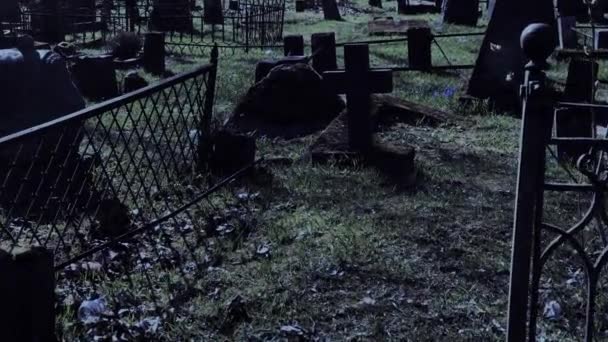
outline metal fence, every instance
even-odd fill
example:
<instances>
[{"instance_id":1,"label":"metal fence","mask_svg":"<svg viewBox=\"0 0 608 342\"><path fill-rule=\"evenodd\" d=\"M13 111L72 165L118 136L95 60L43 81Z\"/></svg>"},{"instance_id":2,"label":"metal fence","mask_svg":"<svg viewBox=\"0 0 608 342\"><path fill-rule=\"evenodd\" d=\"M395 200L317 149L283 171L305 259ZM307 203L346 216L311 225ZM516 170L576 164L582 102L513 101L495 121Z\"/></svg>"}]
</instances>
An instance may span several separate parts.
<instances>
[{"instance_id":1,"label":"metal fence","mask_svg":"<svg viewBox=\"0 0 608 342\"><path fill-rule=\"evenodd\" d=\"M526 66L526 77L521 89L523 105L519 169L514 224L508 323L508 341L567 340L602 341L607 337L608 278L605 273L608 260L608 212L606 206L606 193L608 189L608 136L606 132L606 116L608 106L598 104L557 102L554 91L548 85L548 77L542 69L545 64L543 54L550 55L552 46L542 46L523 48L533 60ZM560 127L553 130L558 115L568 115L573 131L567 134L560 133ZM545 35L546 41L550 42L551 31L536 33ZM598 127L603 127L605 133L598 133ZM583 123L585 132L580 132L581 121ZM567 112L556 111L568 108ZM572 135L578 129L579 133Z\"/></svg>"},{"instance_id":2,"label":"metal fence","mask_svg":"<svg viewBox=\"0 0 608 342\"><path fill-rule=\"evenodd\" d=\"M249 48L258 46L262 47L274 44L282 39L285 7L285 0L242 0L231 1L229 5L222 2L218 3L221 7L214 11L197 6L180 7L155 5L148 1L140 1L128 6L122 2L114 2L111 6L101 5L96 8L61 8L54 10L32 7L23 7L19 19L4 23L5 28L44 37L50 30L69 41L80 43L88 43L98 41L105 41L108 37L124 31L142 33L153 30L166 32L167 45L170 51L187 52L203 50L218 42L234 47Z\"/></svg>"},{"instance_id":3,"label":"metal fence","mask_svg":"<svg viewBox=\"0 0 608 342\"><path fill-rule=\"evenodd\" d=\"M122 340L161 339L176 340L170 337L182 322L186 326L196 319L196 306L190 303L202 294L203 273L214 263L214 247L208 241L211 237L240 233L249 228L253 217L246 195L231 192L226 185L245 173L244 169L222 180L208 176L199 158L201 149L210 134L209 124L212 113L217 63L217 49L211 63L161 82L44 124L0 138L0 245L11 249L23 246L39 245L53 252L57 279L57 333L65 340L87 339Z\"/></svg>"}]
</instances>

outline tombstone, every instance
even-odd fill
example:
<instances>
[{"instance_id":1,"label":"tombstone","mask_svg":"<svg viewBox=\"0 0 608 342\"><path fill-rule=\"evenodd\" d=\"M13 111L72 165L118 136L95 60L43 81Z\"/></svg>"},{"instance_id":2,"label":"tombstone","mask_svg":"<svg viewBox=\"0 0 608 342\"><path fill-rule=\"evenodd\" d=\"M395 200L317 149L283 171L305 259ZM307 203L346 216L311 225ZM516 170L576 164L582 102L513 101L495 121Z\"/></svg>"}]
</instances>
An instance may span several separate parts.
<instances>
[{"instance_id":1,"label":"tombstone","mask_svg":"<svg viewBox=\"0 0 608 342\"><path fill-rule=\"evenodd\" d=\"M335 20L340 21L342 20L338 7L336 0L322 0L322 7L325 21L326 20Z\"/></svg>"},{"instance_id":2,"label":"tombstone","mask_svg":"<svg viewBox=\"0 0 608 342\"><path fill-rule=\"evenodd\" d=\"M317 72L322 73L329 70L337 70L336 46L335 33L331 32L332 33L315 33L311 35L311 46L313 62L313 67Z\"/></svg>"},{"instance_id":3,"label":"tombstone","mask_svg":"<svg viewBox=\"0 0 608 342\"><path fill-rule=\"evenodd\" d=\"M60 15L59 0L42 0L36 7L36 11L41 14L32 14L32 29L35 37L39 40L51 43L60 42L64 40L65 34L63 24Z\"/></svg>"},{"instance_id":4,"label":"tombstone","mask_svg":"<svg viewBox=\"0 0 608 342\"><path fill-rule=\"evenodd\" d=\"M369 151L372 146L372 127L370 115L372 93L385 93L392 92L393 87L391 70L370 70L369 57L369 46L365 44L346 44L344 47L345 71L328 71L323 73L324 81L328 84L328 88L333 89L338 93L345 93L347 98L348 132L348 139L350 148L357 151Z\"/></svg>"},{"instance_id":5,"label":"tombstone","mask_svg":"<svg viewBox=\"0 0 608 342\"><path fill-rule=\"evenodd\" d=\"M177 32L193 32L193 20L189 0L154 0L153 7L150 15L149 26L150 30L168 32L174 31Z\"/></svg>"},{"instance_id":6,"label":"tombstone","mask_svg":"<svg viewBox=\"0 0 608 342\"><path fill-rule=\"evenodd\" d=\"M308 63L308 57L302 56L289 56L278 60L264 60L260 61L256 64L255 75L255 81L256 83L263 79L263 78L267 76L271 69L277 66L282 65L290 65L304 63L304 64Z\"/></svg>"},{"instance_id":7,"label":"tombstone","mask_svg":"<svg viewBox=\"0 0 608 342\"><path fill-rule=\"evenodd\" d=\"M238 0L230 0L229 3L229 10L235 11L239 11L240 9L240 5Z\"/></svg>"},{"instance_id":8,"label":"tombstone","mask_svg":"<svg viewBox=\"0 0 608 342\"><path fill-rule=\"evenodd\" d=\"M123 82L123 93L128 93L148 86L148 82L144 78L139 75L137 71L131 71L125 75Z\"/></svg>"},{"instance_id":9,"label":"tombstone","mask_svg":"<svg viewBox=\"0 0 608 342\"><path fill-rule=\"evenodd\" d=\"M296 0L295 4L295 8L296 12L304 12L306 8L306 2L303 0Z\"/></svg>"},{"instance_id":10,"label":"tombstone","mask_svg":"<svg viewBox=\"0 0 608 342\"><path fill-rule=\"evenodd\" d=\"M203 19L204 23L215 25L220 25L224 23L223 11L222 2L221 0L204 0L204 12Z\"/></svg>"},{"instance_id":11,"label":"tombstone","mask_svg":"<svg viewBox=\"0 0 608 342\"><path fill-rule=\"evenodd\" d=\"M114 66L112 55L103 55L101 56L81 56L76 58L72 67L72 75L75 83L82 95L94 101L106 100L118 96L118 86L116 78L116 72Z\"/></svg>"},{"instance_id":12,"label":"tombstone","mask_svg":"<svg viewBox=\"0 0 608 342\"><path fill-rule=\"evenodd\" d=\"M34 50L33 41L30 37L21 37L17 48L0 50L0 101L2 108L0 115L0 136L6 136L58 118L85 108L85 101L72 82L64 59L56 53L40 50ZM41 219L41 212L47 210L56 216L54 205L63 200L56 195L60 192L66 195L65 200L69 202L76 196L74 189L69 187L72 182L78 182L84 171L66 177L63 170L80 161L77 150L81 137L79 133L80 121L47 130L44 135L44 145L40 147L40 136L32 136L0 146L0 180L5 186L0 193L0 204L5 208L12 208L15 215L34 215ZM22 177L29 173L28 181L24 183ZM88 189L83 189L82 193L85 197Z\"/></svg>"},{"instance_id":13,"label":"tombstone","mask_svg":"<svg viewBox=\"0 0 608 342\"><path fill-rule=\"evenodd\" d=\"M143 65L145 71L157 75L162 75L165 71L165 37L163 32L150 32L145 34L144 42Z\"/></svg>"},{"instance_id":14,"label":"tombstone","mask_svg":"<svg viewBox=\"0 0 608 342\"><path fill-rule=\"evenodd\" d=\"M212 141L212 145L210 149L209 162L209 168L213 174L221 176L229 176L248 166L253 164L255 160L256 146L256 139L250 136L233 132L226 130L222 130L214 135Z\"/></svg>"},{"instance_id":15,"label":"tombstone","mask_svg":"<svg viewBox=\"0 0 608 342\"><path fill-rule=\"evenodd\" d=\"M467 89L467 94L480 99L489 99L493 105L502 110L518 110L520 104L519 91L523 78L524 65L527 61L520 46L520 34L529 24L535 22L554 23L553 0L542 0L531 2L527 0L510 0L508 1L497 1L488 25Z\"/></svg>"},{"instance_id":16,"label":"tombstone","mask_svg":"<svg viewBox=\"0 0 608 342\"><path fill-rule=\"evenodd\" d=\"M304 40L302 35L288 35L283 38L284 44L284 56L304 56Z\"/></svg>"},{"instance_id":17,"label":"tombstone","mask_svg":"<svg viewBox=\"0 0 608 342\"><path fill-rule=\"evenodd\" d=\"M561 101L570 102L580 102L589 103L593 102L595 93L595 83L597 78L599 67L598 63L592 60L580 59L572 59L569 64L565 90ZM591 110L582 108L564 108L556 110L555 114L556 134L561 137L591 137L593 133L593 115ZM575 159L586 151L585 147L564 145L566 146L558 146L558 154L560 158L569 157Z\"/></svg>"},{"instance_id":18,"label":"tombstone","mask_svg":"<svg viewBox=\"0 0 608 342\"><path fill-rule=\"evenodd\" d=\"M576 18L572 16L564 17L557 17L557 22L559 42L559 49L573 49L577 48L577 37L576 33L573 29L575 28L576 24Z\"/></svg>"},{"instance_id":19,"label":"tombstone","mask_svg":"<svg viewBox=\"0 0 608 342\"><path fill-rule=\"evenodd\" d=\"M597 29L595 30L594 43L594 49L608 49L608 29Z\"/></svg>"},{"instance_id":20,"label":"tombstone","mask_svg":"<svg viewBox=\"0 0 608 342\"><path fill-rule=\"evenodd\" d=\"M476 26L479 15L479 0L445 0L443 3L443 22L451 24L471 26Z\"/></svg>"},{"instance_id":21,"label":"tombstone","mask_svg":"<svg viewBox=\"0 0 608 342\"><path fill-rule=\"evenodd\" d=\"M432 67L432 63L431 46L433 38L430 28L426 27L409 28L407 32L408 42L408 63L410 68L414 70L422 70L429 71Z\"/></svg>"}]
</instances>

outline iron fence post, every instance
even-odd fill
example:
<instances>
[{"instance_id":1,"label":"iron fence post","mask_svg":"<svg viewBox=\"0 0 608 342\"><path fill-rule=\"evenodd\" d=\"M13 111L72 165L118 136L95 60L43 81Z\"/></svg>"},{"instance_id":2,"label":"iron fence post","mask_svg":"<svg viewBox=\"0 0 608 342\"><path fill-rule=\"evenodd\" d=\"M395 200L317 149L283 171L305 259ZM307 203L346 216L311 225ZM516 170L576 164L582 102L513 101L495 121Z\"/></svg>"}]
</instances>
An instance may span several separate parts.
<instances>
[{"instance_id":1,"label":"iron fence post","mask_svg":"<svg viewBox=\"0 0 608 342\"><path fill-rule=\"evenodd\" d=\"M522 120L520 138L520 152L515 205L508 313L507 342L525 341L527 334L528 325L530 283L530 273L534 255L534 246L533 241L537 239L541 216L545 161L545 146L550 137L552 106L545 82L546 76L542 69L546 64L545 60L553 51L551 44L551 29L543 24L532 24L523 31L521 40L522 48L531 61L525 66L525 77L520 93L522 100Z\"/></svg>"},{"instance_id":2,"label":"iron fence post","mask_svg":"<svg viewBox=\"0 0 608 342\"><path fill-rule=\"evenodd\" d=\"M203 95L205 100L202 116L202 133L208 136L211 132L211 125L213 114L213 110L215 95L217 77L217 73L219 53L218 44L216 43L212 49L211 54L210 63L212 64L212 68L209 72L207 89L203 89L207 92Z\"/></svg>"}]
</instances>

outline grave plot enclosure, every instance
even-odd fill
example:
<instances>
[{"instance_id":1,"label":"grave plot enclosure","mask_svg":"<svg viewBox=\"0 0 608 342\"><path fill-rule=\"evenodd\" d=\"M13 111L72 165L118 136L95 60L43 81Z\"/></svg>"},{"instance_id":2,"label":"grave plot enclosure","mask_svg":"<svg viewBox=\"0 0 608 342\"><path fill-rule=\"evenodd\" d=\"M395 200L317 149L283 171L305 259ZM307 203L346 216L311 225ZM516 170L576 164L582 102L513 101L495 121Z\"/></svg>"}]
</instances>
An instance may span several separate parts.
<instances>
[{"instance_id":1,"label":"grave plot enclosure","mask_svg":"<svg viewBox=\"0 0 608 342\"><path fill-rule=\"evenodd\" d=\"M210 259L204 237L221 225L235 230L247 216L242 200L222 187L240 175L242 171L220 181L207 182L205 168L199 158L202 144L210 137L209 122L213 105L217 59L217 48L210 63L191 71L38 126L0 138L0 244L5 248L39 245L53 253L57 282L55 290L58 320L58 336L73 341L72 333L91 339L99 334L97 327L133 338L167 333L165 322L192 319L192 307L186 304L196 293L197 282L205 278L201 274ZM105 315L97 321L88 321L82 312L76 315L79 306L87 313L87 305L101 307ZM72 326L64 328L64 319Z\"/></svg>"},{"instance_id":2,"label":"grave plot enclosure","mask_svg":"<svg viewBox=\"0 0 608 342\"><path fill-rule=\"evenodd\" d=\"M64 40L82 43L105 39L122 31L142 33L153 31L166 32L168 49L184 51L210 46L214 42L222 42L232 46L256 47L274 44L282 38L285 4L284 0L248 0L232 1L229 5L222 0L188 1L148 0L102 1L96 2L84 1L77 6L73 2L63 1L57 2L48 0L22 9L21 22L17 27L20 31L31 34L43 41L59 41Z\"/></svg>"}]
</instances>

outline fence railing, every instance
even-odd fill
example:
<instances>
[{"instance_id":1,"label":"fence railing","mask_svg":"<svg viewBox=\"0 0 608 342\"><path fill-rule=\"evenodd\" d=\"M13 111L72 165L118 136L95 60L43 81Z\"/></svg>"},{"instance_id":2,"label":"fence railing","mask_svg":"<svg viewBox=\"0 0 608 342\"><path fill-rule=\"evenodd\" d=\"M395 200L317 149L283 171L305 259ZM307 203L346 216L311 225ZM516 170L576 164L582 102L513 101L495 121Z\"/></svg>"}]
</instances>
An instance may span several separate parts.
<instances>
[{"instance_id":1,"label":"fence railing","mask_svg":"<svg viewBox=\"0 0 608 342\"><path fill-rule=\"evenodd\" d=\"M518 181L515 207L507 341L566 340L595 341L606 337L605 309L608 302L606 267L608 260L608 215L605 201L608 183L608 166L607 162L608 140L606 135L600 136L595 130L605 122L606 105L566 102L557 102L551 89L547 85L547 77L543 69L546 65L546 59L553 51L551 44L553 32L547 27L524 31L522 38L523 49L532 61L526 66L526 77L521 89L523 107ZM564 134L557 123L560 115L565 115L574 128ZM585 121L588 116L594 118L589 122ZM586 133L580 132L581 123Z\"/></svg>"},{"instance_id":2,"label":"fence railing","mask_svg":"<svg viewBox=\"0 0 608 342\"><path fill-rule=\"evenodd\" d=\"M140 1L130 6L115 2L112 8L72 9L63 9L52 10L40 8L23 8L19 20L9 24L12 30L29 33L35 36L58 35L68 41L84 43L102 40L123 31L142 33L150 31L162 31L166 33L167 45L177 51L195 50L207 47L217 42L233 46L240 46L247 49L251 46L268 46L282 40L285 4L282 0L238 0L228 8L220 8L215 11L196 8L165 8L146 1Z\"/></svg>"}]
</instances>

